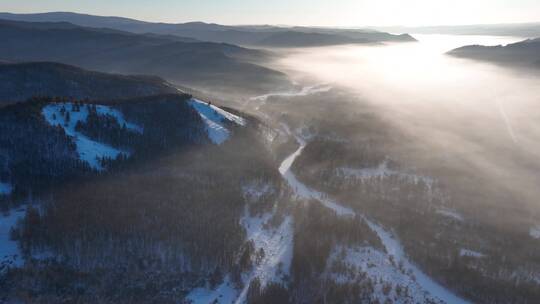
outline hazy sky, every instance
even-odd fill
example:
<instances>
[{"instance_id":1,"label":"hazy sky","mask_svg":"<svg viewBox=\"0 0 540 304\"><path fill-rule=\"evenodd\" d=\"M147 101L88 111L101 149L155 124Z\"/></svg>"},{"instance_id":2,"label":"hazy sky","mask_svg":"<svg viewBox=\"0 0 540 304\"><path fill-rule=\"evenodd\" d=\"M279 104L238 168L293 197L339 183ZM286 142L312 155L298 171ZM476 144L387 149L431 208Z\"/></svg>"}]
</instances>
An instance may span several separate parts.
<instances>
[{"instance_id":1,"label":"hazy sky","mask_svg":"<svg viewBox=\"0 0 540 304\"><path fill-rule=\"evenodd\" d=\"M229 24L264 24L357 26L374 25L422 25L500 23L540 21L540 0L0 0L0 11L17 12L73 11L101 15L117 15L151 21L173 22L202 21Z\"/></svg>"}]
</instances>

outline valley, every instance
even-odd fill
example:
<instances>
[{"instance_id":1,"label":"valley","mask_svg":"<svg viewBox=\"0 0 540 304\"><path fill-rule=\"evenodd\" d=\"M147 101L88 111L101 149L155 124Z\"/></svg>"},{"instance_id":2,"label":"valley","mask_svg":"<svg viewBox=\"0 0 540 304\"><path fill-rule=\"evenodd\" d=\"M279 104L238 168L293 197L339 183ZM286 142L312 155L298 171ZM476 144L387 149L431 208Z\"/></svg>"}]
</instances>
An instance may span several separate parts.
<instances>
[{"instance_id":1,"label":"valley","mask_svg":"<svg viewBox=\"0 0 540 304\"><path fill-rule=\"evenodd\" d=\"M510 52L537 41L508 36L407 35L360 29L291 26L229 26L205 23L153 23L124 18L65 13L0 15L0 36L6 46L0 49L0 303L180 303L184 304L347 303L535 303L540 296L540 224L538 160L540 80L527 56L526 68L459 53L478 48L465 45L482 44L486 52Z\"/></svg>"}]
</instances>

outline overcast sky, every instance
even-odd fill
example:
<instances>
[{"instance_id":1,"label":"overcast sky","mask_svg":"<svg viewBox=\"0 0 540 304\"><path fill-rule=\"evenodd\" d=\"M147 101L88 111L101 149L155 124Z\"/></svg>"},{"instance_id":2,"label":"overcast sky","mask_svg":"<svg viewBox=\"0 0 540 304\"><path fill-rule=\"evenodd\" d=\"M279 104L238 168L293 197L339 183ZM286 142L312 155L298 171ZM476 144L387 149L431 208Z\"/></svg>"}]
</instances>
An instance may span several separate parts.
<instances>
[{"instance_id":1,"label":"overcast sky","mask_svg":"<svg viewBox=\"0 0 540 304\"><path fill-rule=\"evenodd\" d=\"M540 21L540 0L0 0L0 11L19 13L58 11L70 11L93 14L122 16L150 21L173 22L201 21L228 24L274 24L297 25L346 26L423 25L442 25L529 22Z\"/></svg>"}]
</instances>

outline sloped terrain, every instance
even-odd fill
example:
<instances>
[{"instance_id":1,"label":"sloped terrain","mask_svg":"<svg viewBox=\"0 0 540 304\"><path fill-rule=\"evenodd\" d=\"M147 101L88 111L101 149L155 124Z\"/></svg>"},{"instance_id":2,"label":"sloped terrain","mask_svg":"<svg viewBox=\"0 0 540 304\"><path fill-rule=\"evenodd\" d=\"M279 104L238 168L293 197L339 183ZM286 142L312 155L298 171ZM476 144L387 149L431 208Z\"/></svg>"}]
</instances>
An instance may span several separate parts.
<instances>
[{"instance_id":1,"label":"sloped terrain","mask_svg":"<svg viewBox=\"0 0 540 304\"><path fill-rule=\"evenodd\" d=\"M521 67L536 69L540 68L540 38L535 39L529 39L516 43L511 44L504 46L489 46L473 45L461 47L448 52L449 55L459 57L492 62L500 64Z\"/></svg>"},{"instance_id":2,"label":"sloped terrain","mask_svg":"<svg viewBox=\"0 0 540 304\"><path fill-rule=\"evenodd\" d=\"M366 29L349 29L310 27L244 26L231 26L198 22L191 22L180 24L157 23L147 22L126 18L97 16L62 12L52 12L37 14L18 14L0 13L1 19L36 22L67 22L83 26L98 28L107 28L136 33L150 33L183 37L190 37L198 40L243 45L282 47L302 47L319 46L352 43L371 43L391 41L396 42L408 42L416 40L408 34L397 35Z\"/></svg>"},{"instance_id":3,"label":"sloped terrain","mask_svg":"<svg viewBox=\"0 0 540 304\"><path fill-rule=\"evenodd\" d=\"M262 247L267 253L263 263L269 267L278 267L275 257L282 248L278 245L282 234L254 224L241 224L247 219L278 208L281 194L281 183L273 158L265 146L265 139L259 135L259 121L183 95L163 95L122 101L105 105L68 100L37 98L25 103L10 105L0 110L2 125L16 131L2 132L4 141L7 170L2 172L3 179L14 188L13 193L2 199L3 210L9 210L6 217L2 216L1 241L7 245L2 262L1 297L27 298L32 301L55 302L66 297L78 297L81 301L96 302L130 303L134 300L180 300L202 284L232 284L235 294L240 294L246 276L250 273L266 273L266 266L256 271L252 260ZM215 130L209 120L227 134L215 142ZM280 224L276 217L278 227L290 227L290 219ZM23 164L31 166L29 170L18 170ZM33 132L30 126L35 126L41 133ZM63 286L61 291L55 288L59 284Z\"/></svg>"},{"instance_id":4,"label":"sloped terrain","mask_svg":"<svg viewBox=\"0 0 540 304\"><path fill-rule=\"evenodd\" d=\"M153 95L173 93L178 91L169 85L162 79L156 77L138 76L128 76L95 72L82 69L72 66L50 62L31 62L29 63L8 63L0 64L0 99L2 103L24 101L34 96L69 97L81 100L82 99L102 100L109 99L123 99Z\"/></svg>"},{"instance_id":5,"label":"sloped terrain","mask_svg":"<svg viewBox=\"0 0 540 304\"><path fill-rule=\"evenodd\" d=\"M54 61L78 66L103 72L152 75L161 77L170 82L189 86L227 90L237 90L251 92L263 92L271 88L289 85L287 77L282 73L251 63L255 59L262 61L267 56L264 52L251 50L228 44L205 42L184 42L162 36L153 36L115 31L99 30L71 25L67 27L63 24L51 23L46 27L41 23L33 23L9 21L0 21L0 38L3 42L3 46L0 50L0 58L9 61Z\"/></svg>"}]
</instances>

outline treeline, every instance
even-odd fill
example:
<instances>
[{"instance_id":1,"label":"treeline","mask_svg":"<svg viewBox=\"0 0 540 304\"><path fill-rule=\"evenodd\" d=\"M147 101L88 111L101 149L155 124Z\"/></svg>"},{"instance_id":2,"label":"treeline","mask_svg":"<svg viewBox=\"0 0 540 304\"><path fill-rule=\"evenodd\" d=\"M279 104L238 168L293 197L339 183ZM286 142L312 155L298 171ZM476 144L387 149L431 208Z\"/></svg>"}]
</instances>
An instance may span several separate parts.
<instances>
[{"instance_id":1,"label":"treeline","mask_svg":"<svg viewBox=\"0 0 540 304\"><path fill-rule=\"evenodd\" d=\"M49 125L42 116L41 111L43 105L54 100L50 98L31 99L25 103L9 105L0 109L0 153L3 164L0 168L0 178L4 181L8 181L14 186L13 197L25 197L34 192L39 192L54 185L62 183L74 178L86 177L92 175L92 170L87 164L79 159L73 142L65 133L61 127Z\"/></svg>"},{"instance_id":2,"label":"treeline","mask_svg":"<svg viewBox=\"0 0 540 304\"><path fill-rule=\"evenodd\" d=\"M27 258L45 252L57 257L53 260L38 261L30 268L12 271L0 289L11 295L18 290L29 290L27 296L34 302L47 298L54 302L67 297L89 303L180 302L189 290L204 284L218 286L228 273L235 284L241 287L241 273L249 269L253 253L245 239L245 230L239 223L247 203L242 186L254 181L270 185L277 196L282 192L282 182L274 159L260 138L258 131L249 127L234 129L231 138L219 146L209 143L204 129L188 124L199 119L198 115L185 114L181 111L186 103L180 100L169 105L165 97L161 100L144 100L139 103L113 105L121 110L126 120L144 127L142 137L149 140L141 143L131 159L113 162L108 173L83 180L75 180L53 188L38 212L29 210L25 219L11 234L18 240ZM266 195L252 207L253 211L266 210L274 203L275 197ZM62 290L55 289L47 280L49 276L65 285ZM68 282L64 280L64 275L73 279ZM202 138L193 134L204 134Z\"/></svg>"},{"instance_id":3,"label":"treeline","mask_svg":"<svg viewBox=\"0 0 540 304\"><path fill-rule=\"evenodd\" d=\"M94 104L82 104L88 108L88 116L86 122L79 122L76 127L78 131L97 141L106 143L115 147L128 149L133 152L133 157L150 157L154 154L171 149L176 149L197 144L204 144L209 142L206 133L206 127L199 115L187 102L192 96L184 94L170 94L132 99L116 103L111 103L107 106L120 111L123 115L126 121L134 124L141 128L140 130L133 130L118 122L117 118L109 114L99 114ZM75 109L79 109L82 105L78 104Z\"/></svg>"},{"instance_id":4,"label":"treeline","mask_svg":"<svg viewBox=\"0 0 540 304\"><path fill-rule=\"evenodd\" d=\"M97 172L79 158L73 139L65 134L61 126L51 126L42 115L43 107L51 103L72 103L74 111L80 111L81 107L86 107L89 111L88 120L77 124L77 130L94 140L133 152L131 158L151 158L154 154L173 149L180 149L194 145L208 143L205 126L196 111L186 102L191 96L183 94L155 96L130 100L122 100L112 106L123 111L128 121L135 121L145 129L142 133L135 132L118 123L117 119L110 115L98 115L95 104L90 101L43 97L33 98L26 102L9 105L0 109L0 180L10 182L13 186L13 201L32 195L39 195L50 188L71 180L78 180L98 175L108 174L106 172ZM122 154L119 159L101 159L102 163L110 169L119 168L130 162ZM70 115L68 110L64 110L63 119L68 121Z\"/></svg>"},{"instance_id":5,"label":"treeline","mask_svg":"<svg viewBox=\"0 0 540 304\"><path fill-rule=\"evenodd\" d=\"M347 286L345 284L339 285L331 280L327 280L324 275L331 252L340 245L347 246L357 245L370 246L377 249L384 250L379 238L360 217L344 218L339 216L316 201L312 201L295 209L295 227L294 250L291 268L291 298L294 303L356 303L372 299L373 283L366 279Z\"/></svg>"},{"instance_id":6,"label":"treeline","mask_svg":"<svg viewBox=\"0 0 540 304\"><path fill-rule=\"evenodd\" d=\"M428 274L442 284L467 298L479 303L535 303L531 299L540 298L540 290L535 280L540 270L540 243L530 238L527 231L523 231L516 225L510 228L505 224L490 224L467 217L468 213L454 218L439 212L441 210L452 210L464 204L455 200L464 198L458 193L454 193L450 188L429 179L402 172L397 164L389 163L390 173L384 176L358 176L343 174L341 167L376 168L384 158L377 148L370 152L366 150L369 146L359 148L354 145L347 147L333 141L318 139L308 144L299 158L295 173L303 182L332 195L339 201L346 204L375 219L380 223L396 232L408 255ZM465 256L461 254L461 249L477 251L481 256Z\"/></svg>"}]
</instances>

